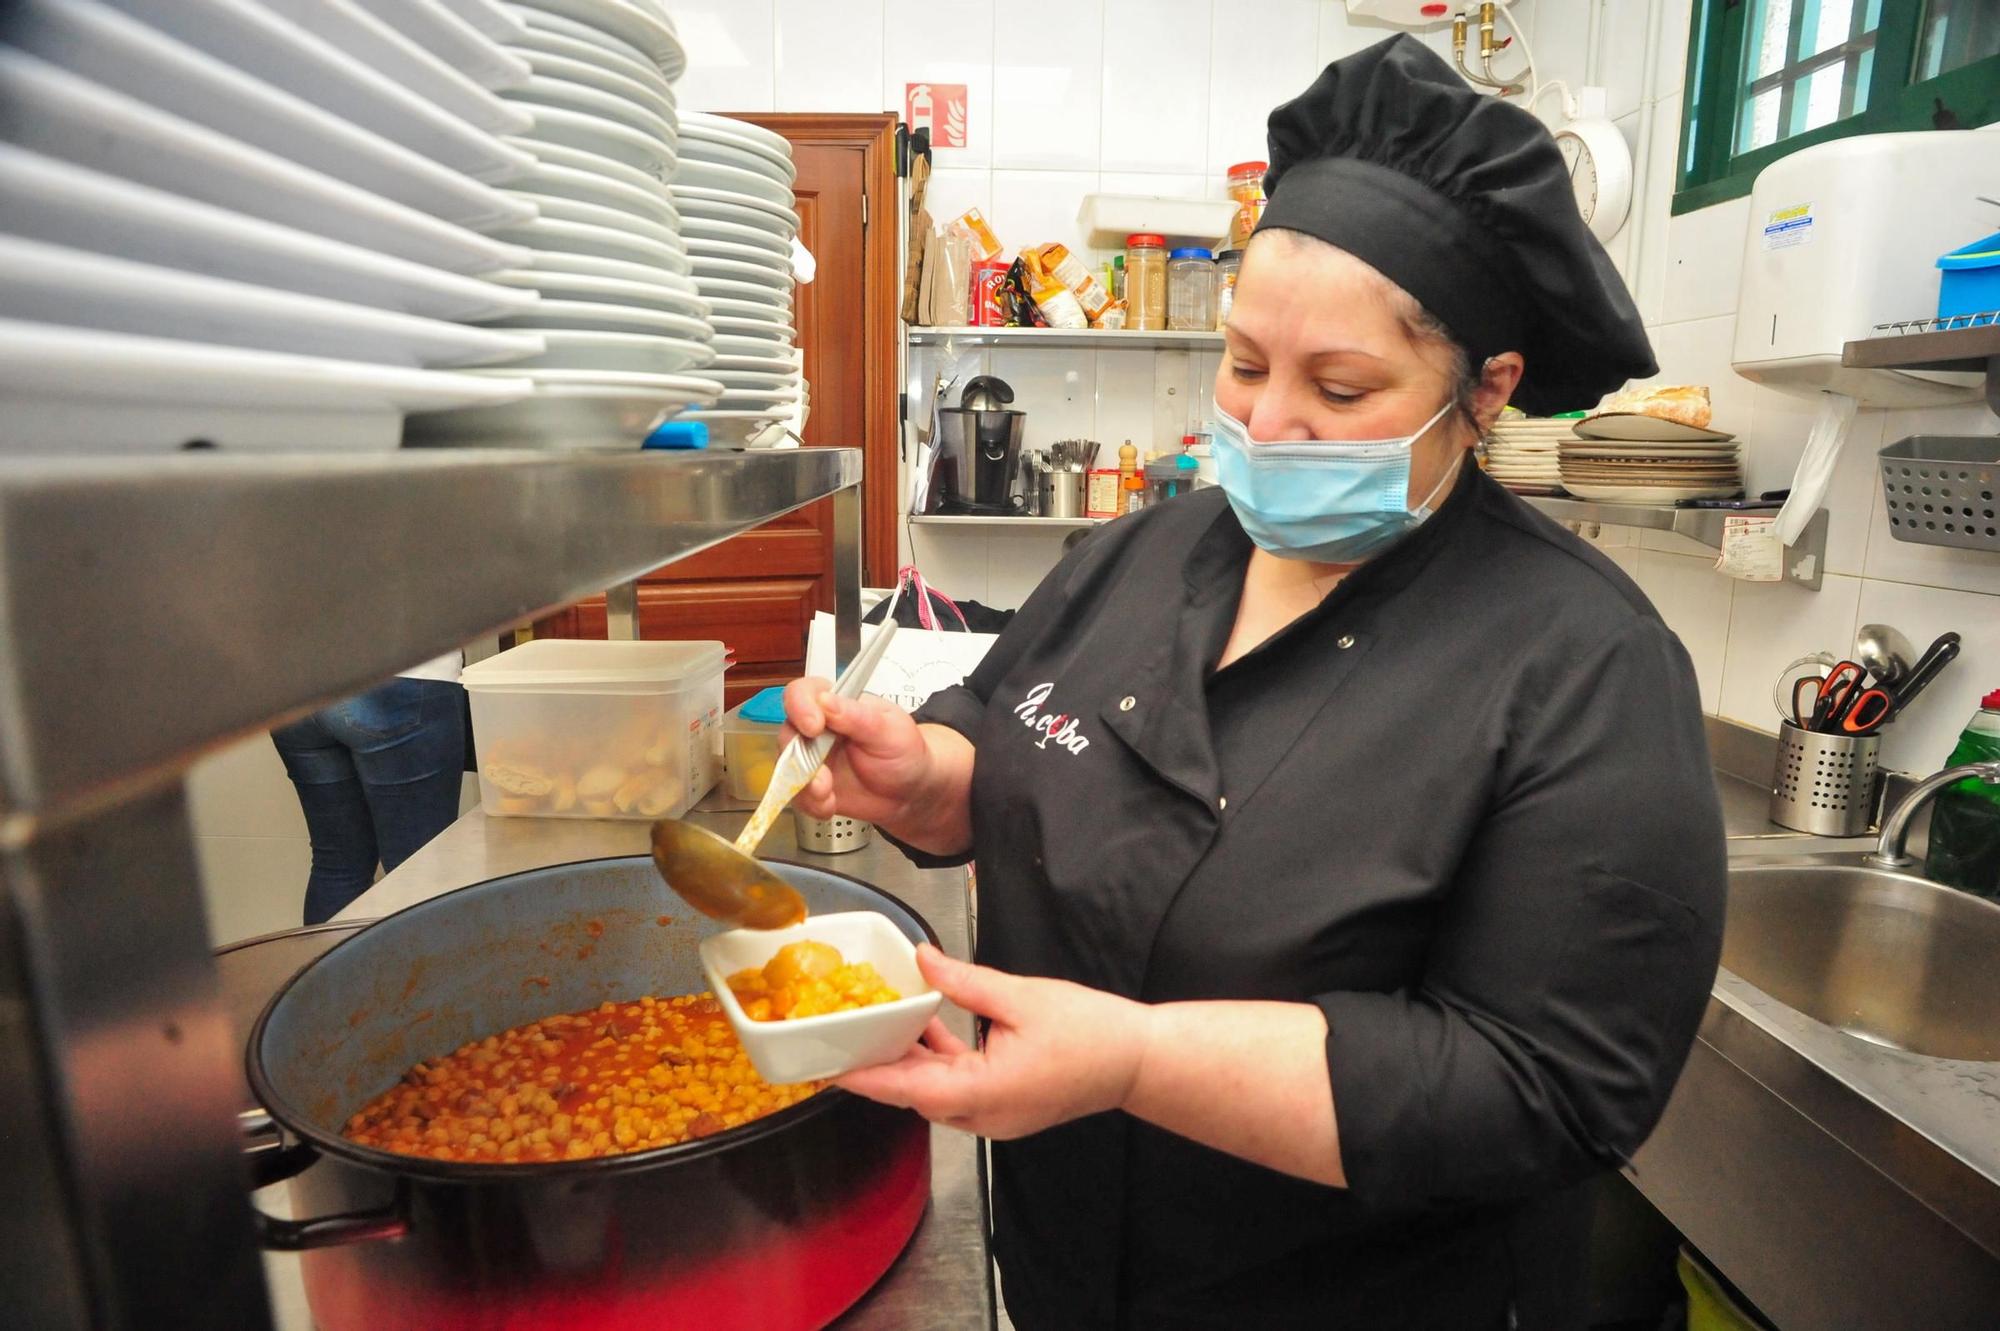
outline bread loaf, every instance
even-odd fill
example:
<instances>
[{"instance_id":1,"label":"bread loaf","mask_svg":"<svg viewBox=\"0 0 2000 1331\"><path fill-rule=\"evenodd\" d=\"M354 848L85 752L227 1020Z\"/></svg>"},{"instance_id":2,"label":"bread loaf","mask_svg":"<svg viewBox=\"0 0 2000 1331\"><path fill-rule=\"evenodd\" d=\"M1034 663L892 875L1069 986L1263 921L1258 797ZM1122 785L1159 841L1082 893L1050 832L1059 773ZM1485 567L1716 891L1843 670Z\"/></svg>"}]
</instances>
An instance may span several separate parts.
<instances>
[{"instance_id":1,"label":"bread loaf","mask_svg":"<svg viewBox=\"0 0 2000 1331\"><path fill-rule=\"evenodd\" d=\"M1601 404L1597 414L1618 413L1638 414L1676 422L1697 429L1708 429L1712 416L1709 388L1705 385L1660 385L1626 389L1612 395Z\"/></svg>"}]
</instances>

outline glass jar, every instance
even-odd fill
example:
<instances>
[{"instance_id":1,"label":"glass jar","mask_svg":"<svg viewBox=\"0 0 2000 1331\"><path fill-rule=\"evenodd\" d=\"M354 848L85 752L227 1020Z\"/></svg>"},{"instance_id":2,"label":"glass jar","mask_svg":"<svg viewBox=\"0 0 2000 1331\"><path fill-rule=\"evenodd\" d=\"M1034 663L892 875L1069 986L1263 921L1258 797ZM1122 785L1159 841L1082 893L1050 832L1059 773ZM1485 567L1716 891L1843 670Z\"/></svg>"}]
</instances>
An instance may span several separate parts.
<instances>
[{"instance_id":1,"label":"glass jar","mask_svg":"<svg viewBox=\"0 0 2000 1331\"><path fill-rule=\"evenodd\" d=\"M1150 233L1128 235L1125 259L1125 278L1127 309L1126 328L1157 331L1166 328L1168 309L1168 254L1164 236Z\"/></svg>"},{"instance_id":2,"label":"glass jar","mask_svg":"<svg viewBox=\"0 0 2000 1331\"><path fill-rule=\"evenodd\" d=\"M1216 261L1215 294L1215 329L1220 330L1226 324L1233 306L1233 297L1243 253L1239 248L1222 251Z\"/></svg>"},{"instance_id":3,"label":"glass jar","mask_svg":"<svg viewBox=\"0 0 2000 1331\"><path fill-rule=\"evenodd\" d=\"M1174 250L1168 266L1168 313L1166 327L1171 330L1190 331L1212 331L1216 325L1215 302L1215 263L1209 249L1190 247Z\"/></svg>"},{"instance_id":4,"label":"glass jar","mask_svg":"<svg viewBox=\"0 0 2000 1331\"><path fill-rule=\"evenodd\" d=\"M1227 195L1238 204L1237 212L1231 223L1228 244L1231 249L1243 249L1262 214L1265 203L1263 179L1268 169L1267 162L1251 161L1232 165L1227 172Z\"/></svg>"}]
</instances>

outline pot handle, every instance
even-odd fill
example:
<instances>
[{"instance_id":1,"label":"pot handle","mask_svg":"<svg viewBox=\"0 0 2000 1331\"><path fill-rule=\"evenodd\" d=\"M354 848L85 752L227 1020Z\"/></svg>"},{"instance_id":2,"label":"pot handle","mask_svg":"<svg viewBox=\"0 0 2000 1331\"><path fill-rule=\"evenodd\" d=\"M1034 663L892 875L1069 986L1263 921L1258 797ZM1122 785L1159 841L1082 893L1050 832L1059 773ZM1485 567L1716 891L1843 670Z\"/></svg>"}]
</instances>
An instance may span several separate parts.
<instances>
[{"instance_id":1,"label":"pot handle","mask_svg":"<svg viewBox=\"0 0 2000 1331\"><path fill-rule=\"evenodd\" d=\"M406 1183L398 1181L392 1201L379 1209L301 1220L276 1218L253 1206L253 1220L260 1245L267 1250L293 1252L401 1237L409 1232ZM256 1189L297 1176L318 1159L318 1152L305 1140L287 1142L273 1119L260 1108L241 1112L238 1123L246 1143L242 1152Z\"/></svg>"}]
</instances>

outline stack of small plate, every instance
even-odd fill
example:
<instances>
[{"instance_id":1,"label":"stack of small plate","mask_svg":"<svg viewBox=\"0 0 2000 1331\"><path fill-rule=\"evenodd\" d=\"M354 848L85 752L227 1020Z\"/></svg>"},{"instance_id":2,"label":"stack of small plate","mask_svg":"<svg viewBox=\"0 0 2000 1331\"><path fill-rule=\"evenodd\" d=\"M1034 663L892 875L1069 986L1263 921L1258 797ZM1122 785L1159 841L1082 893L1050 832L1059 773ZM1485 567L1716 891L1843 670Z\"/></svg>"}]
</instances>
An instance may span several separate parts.
<instances>
[{"instance_id":1,"label":"stack of small plate","mask_svg":"<svg viewBox=\"0 0 2000 1331\"><path fill-rule=\"evenodd\" d=\"M540 294L536 310L493 320L496 326L532 331L544 340L545 351L512 367L535 382L531 400L501 409L455 413L414 422L426 442L500 443L570 448L636 448L661 421L692 405L713 403L725 384L698 372L717 360L707 303L696 288L679 212L665 182L676 169L682 135L673 83L685 66L684 52L670 21L652 5L613 0L525 0L500 7L513 28L501 38L508 54L524 63L529 75L501 95L530 121L508 144L532 156L532 163L506 185L507 194L533 206L535 217L497 233L531 251L527 263L494 275L494 280Z\"/></svg>"},{"instance_id":2,"label":"stack of small plate","mask_svg":"<svg viewBox=\"0 0 2000 1331\"><path fill-rule=\"evenodd\" d=\"M200 444L245 450L382 449L398 445L406 412L516 400L529 389L519 376L477 377L455 367L508 362L543 350L535 333L464 323L527 311L536 298L483 276L525 262L527 252L495 234L534 215L534 206L493 187L532 161L500 138L527 122L491 89L514 73L488 38L464 25L450 29L454 64L363 7L271 0L262 5L155 0L18 0L0 39L0 399L0 448L10 452L144 451Z\"/></svg>"},{"instance_id":3,"label":"stack of small plate","mask_svg":"<svg viewBox=\"0 0 2000 1331\"><path fill-rule=\"evenodd\" d=\"M796 174L787 140L767 129L725 117L686 112L681 118L680 160L671 183L695 284L710 305L717 357L707 372L726 386L720 401L696 414L723 438L746 438L774 422L801 417L805 391L801 375L802 355L794 340L792 246L798 227L792 188Z\"/></svg>"},{"instance_id":4,"label":"stack of small plate","mask_svg":"<svg viewBox=\"0 0 2000 1331\"><path fill-rule=\"evenodd\" d=\"M1645 416L1620 414L1592 417L1577 423L1575 440L1560 445L1560 466L1563 489L1580 498L1622 503L1669 503L1692 499L1731 497L1742 492L1743 482L1739 450L1732 435Z\"/></svg>"},{"instance_id":5,"label":"stack of small plate","mask_svg":"<svg viewBox=\"0 0 2000 1331\"><path fill-rule=\"evenodd\" d=\"M1503 486L1517 493L1548 496L1560 493L1559 447L1566 441L1574 441L1574 420L1538 418L1509 413L1497 419L1486 440L1487 470Z\"/></svg>"}]
</instances>

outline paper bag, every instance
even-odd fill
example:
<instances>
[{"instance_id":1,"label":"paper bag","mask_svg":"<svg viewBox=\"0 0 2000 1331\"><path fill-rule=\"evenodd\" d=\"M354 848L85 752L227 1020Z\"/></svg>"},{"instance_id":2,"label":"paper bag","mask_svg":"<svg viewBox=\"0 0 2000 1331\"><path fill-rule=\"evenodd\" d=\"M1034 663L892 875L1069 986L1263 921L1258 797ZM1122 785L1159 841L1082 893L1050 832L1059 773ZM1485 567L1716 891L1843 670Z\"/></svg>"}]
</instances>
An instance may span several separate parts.
<instances>
[{"instance_id":1,"label":"paper bag","mask_svg":"<svg viewBox=\"0 0 2000 1331\"><path fill-rule=\"evenodd\" d=\"M902 626L889 643L865 692L893 702L907 711L913 711L933 693L964 681L996 640L998 635L960 631L937 631ZM816 612L808 634L806 674L828 679L834 678L834 616L825 612ZM863 625L864 640L880 626Z\"/></svg>"}]
</instances>

